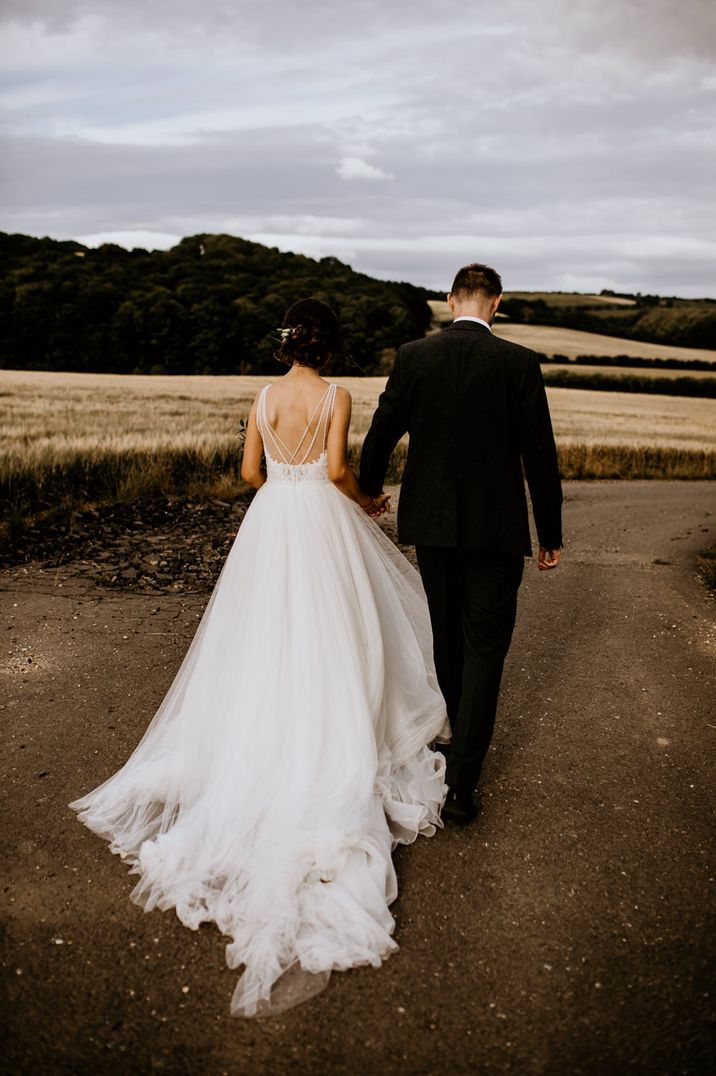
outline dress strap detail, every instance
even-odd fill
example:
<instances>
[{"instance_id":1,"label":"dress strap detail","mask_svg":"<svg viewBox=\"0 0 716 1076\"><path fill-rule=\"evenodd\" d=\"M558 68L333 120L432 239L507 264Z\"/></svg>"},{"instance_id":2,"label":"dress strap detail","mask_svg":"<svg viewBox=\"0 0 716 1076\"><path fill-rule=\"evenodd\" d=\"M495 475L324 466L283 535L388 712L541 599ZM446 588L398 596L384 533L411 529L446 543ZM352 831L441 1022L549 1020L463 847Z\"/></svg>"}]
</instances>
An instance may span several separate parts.
<instances>
[{"instance_id":1,"label":"dress strap detail","mask_svg":"<svg viewBox=\"0 0 716 1076\"><path fill-rule=\"evenodd\" d=\"M337 386L332 383L329 387L328 412L324 427L323 440L323 451L325 452L327 445L327 438L328 432L333 416Z\"/></svg>"},{"instance_id":2,"label":"dress strap detail","mask_svg":"<svg viewBox=\"0 0 716 1076\"><path fill-rule=\"evenodd\" d=\"M266 385L261 392L257 409L257 424L260 432L265 442L269 436L283 463L298 465L304 464L313 450L321 424L325 422L324 436L323 441L325 446L327 427L333 412L333 401L335 397L335 385L330 384L308 420L303 433L292 453L268 419L266 400L270 385ZM312 438L301 459L295 460L317 414L319 416Z\"/></svg>"}]
</instances>

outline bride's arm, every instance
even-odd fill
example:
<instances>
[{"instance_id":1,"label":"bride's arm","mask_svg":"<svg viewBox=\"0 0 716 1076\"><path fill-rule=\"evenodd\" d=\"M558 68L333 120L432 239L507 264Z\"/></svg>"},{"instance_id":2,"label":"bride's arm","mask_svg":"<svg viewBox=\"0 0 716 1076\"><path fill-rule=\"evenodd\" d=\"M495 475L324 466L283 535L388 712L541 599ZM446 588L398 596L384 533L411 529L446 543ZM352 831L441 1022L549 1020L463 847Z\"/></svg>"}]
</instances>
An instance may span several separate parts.
<instances>
[{"instance_id":1,"label":"bride's arm","mask_svg":"<svg viewBox=\"0 0 716 1076\"><path fill-rule=\"evenodd\" d=\"M344 387L337 387L335 403L327 440L329 478L339 490L366 510L371 509L375 503L373 498L363 491L348 460L348 433L351 419L352 399L350 393Z\"/></svg>"},{"instance_id":2,"label":"bride's arm","mask_svg":"<svg viewBox=\"0 0 716 1076\"><path fill-rule=\"evenodd\" d=\"M257 396L253 404L248 418L241 469L241 478L257 489L265 483L266 477L262 469L263 443L256 422Z\"/></svg>"}]
</instances>

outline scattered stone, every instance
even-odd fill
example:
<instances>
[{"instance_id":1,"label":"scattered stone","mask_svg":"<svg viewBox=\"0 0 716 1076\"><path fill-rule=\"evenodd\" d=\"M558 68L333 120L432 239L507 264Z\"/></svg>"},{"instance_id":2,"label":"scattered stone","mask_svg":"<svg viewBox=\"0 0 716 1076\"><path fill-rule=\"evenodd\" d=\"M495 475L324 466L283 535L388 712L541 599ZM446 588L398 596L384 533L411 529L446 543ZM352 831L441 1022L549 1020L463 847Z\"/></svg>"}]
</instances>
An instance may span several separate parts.
<instances>
[{"instance_id":1,"label":"scattered stone","mask_svg":"<svg viewBox=\"0 0 716 1076\"><path fill-rule=\"evenodd\" d=\"M251 498L243 497L232 503L213 498L203 504L170 497L149 502L103 506L69 514L49 516L39 523L35 521L19 529L0 531L0 568L33 564L46 568L72 568L103 586L126 591L187 591L208 593L212 590Z\"/></svg>"}]
</instances>

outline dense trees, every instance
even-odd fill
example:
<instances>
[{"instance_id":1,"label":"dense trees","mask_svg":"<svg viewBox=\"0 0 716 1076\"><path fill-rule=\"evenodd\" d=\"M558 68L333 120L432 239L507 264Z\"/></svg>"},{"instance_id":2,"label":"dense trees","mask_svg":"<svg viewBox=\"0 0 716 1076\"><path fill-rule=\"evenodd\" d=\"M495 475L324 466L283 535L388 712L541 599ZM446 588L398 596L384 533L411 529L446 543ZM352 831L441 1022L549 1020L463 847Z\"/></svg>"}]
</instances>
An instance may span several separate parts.
<instances>
[{"instance_id":1,"label":"dense trees","mask_svg":"<svg viewBox=\"0 0 716 1076\"><path fill-rule=\"evenodd\" d=\"M341 318L346 334L346 353L332 373L384 372L393 348L424 333L431 319L425 291L409 284L382 282L356 272L335 258L316 260L226 235L199 235L186 238L168 251L127 250L112 243L89 249L80 243L0 233L0 367L109 372L218 374L276 372L276 331L289 304L311 294L331 304Z\"/></svg>"},{"instance_id":2,"label":"dense trees","mask_svg":"<svg viewBox=\"0 0 716 1076\"><path fill-rule=\"evenodd\" d=\"M0 367L129 373L276 373L276 331L287 305L310 294L329 302L340 316L346 335L346 352L332 373L388 373L396 345L425 333L431 319L426 299L443 297L409 284L377 281L332 258L316 260L228 235L202 234L186 238L168 251L127 250L113 243L90 249L77 242L0 233ZM514 321L559 326L672 345L716 348L716 301L624 295L603 291L601 298L563 293L506 293L500 309Z\"/></svg>"}]
</instances>

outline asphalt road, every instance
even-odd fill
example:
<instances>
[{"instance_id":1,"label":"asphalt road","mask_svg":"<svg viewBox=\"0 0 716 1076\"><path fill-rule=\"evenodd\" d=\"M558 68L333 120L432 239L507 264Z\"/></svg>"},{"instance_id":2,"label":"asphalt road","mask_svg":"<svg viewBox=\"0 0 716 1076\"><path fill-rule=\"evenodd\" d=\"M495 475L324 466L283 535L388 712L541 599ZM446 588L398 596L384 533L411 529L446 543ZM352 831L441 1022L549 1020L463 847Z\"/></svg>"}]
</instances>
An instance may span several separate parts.
<instances>
[{"instance_id":1,"label":"asphalt road","mask_svg":"<svg viewBox=\"0 0 716 1076\"><path fill-rule=\"evenodd\" d=\"M77 821L66 804L114 772L134 747L175 673L206 600L198 595L108 594L72 570L13 569L0 575L4 644L0 657L2 756L3 971L6 1023L3 1072L36 1076L164 1073L203 1076L294 1073L457 1074L698 1074L714 1063L707 1031L714 927L709 847L716 727L714 600L696 576L696 551L716 540L715 483L566 483L564 563L555 572L541 573L528 561L478 821L465 829L449 828L396 854L401 894L395 908L399 949L383 966L335 974L323 995L277 1019L257 1023L229 1017L229 1002L236 976L224 964L224 941L212 924L191 933L171 911L144 913L126 899L134 883L123 863Z\"/></svg>"}]
</instances>

